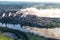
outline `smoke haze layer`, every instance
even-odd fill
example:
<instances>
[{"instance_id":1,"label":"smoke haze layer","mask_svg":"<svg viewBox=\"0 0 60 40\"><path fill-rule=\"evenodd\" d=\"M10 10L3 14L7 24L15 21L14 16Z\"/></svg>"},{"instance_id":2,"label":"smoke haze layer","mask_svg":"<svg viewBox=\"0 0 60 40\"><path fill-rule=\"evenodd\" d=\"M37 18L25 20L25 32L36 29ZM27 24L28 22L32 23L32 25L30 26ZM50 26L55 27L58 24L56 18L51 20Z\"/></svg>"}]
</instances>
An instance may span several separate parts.
<instances>
[{"instance_id":1,"label":"smoke haze layer","mask_svg":"<svg viewBox=\"0 0 60 40\"><path fill-rule=\"evenodd\" d=\"M23 13L22 17L23 15L25 17L27 15L35 15L39 17L47 17L56 18L60 18L60 9L51 9L53 8L49 9L40 9L40 10L32 7L30 8L22 9L21 8L19 12L18 10L16 14L20 14Z\"/></svg>"}]
</instances>

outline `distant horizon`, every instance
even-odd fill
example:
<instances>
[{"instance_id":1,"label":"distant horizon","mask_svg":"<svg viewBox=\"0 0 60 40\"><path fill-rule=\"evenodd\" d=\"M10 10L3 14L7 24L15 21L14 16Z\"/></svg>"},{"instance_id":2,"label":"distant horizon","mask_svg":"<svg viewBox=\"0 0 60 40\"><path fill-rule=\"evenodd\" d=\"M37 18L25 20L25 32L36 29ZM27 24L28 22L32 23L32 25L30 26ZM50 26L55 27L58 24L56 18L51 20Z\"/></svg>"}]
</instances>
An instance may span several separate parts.
<instances>
[{"instance_id":1,"label":"distant horizon","mask_svg":"<svg viewBox=\"0 0 60 40\"><path fill-rule=\"evenodd\" d=\"M1 2L30 2L28 1L0 1ZM38 3L60 3L60 2L35 2ZM29 1L32 2L34 1Z\"/></svg>"},{"instance_id":2,"label":"distant horizon","mask_svg":"<svg viewBox=\"0 0 60 40\"><path fill-rule=\"evenodd\" d=\"M42 2L53 3L60 3L60 0L0 0L0 1L5 2L22 2L20 1L25 2Z\"/></svg>"}]
</instances>

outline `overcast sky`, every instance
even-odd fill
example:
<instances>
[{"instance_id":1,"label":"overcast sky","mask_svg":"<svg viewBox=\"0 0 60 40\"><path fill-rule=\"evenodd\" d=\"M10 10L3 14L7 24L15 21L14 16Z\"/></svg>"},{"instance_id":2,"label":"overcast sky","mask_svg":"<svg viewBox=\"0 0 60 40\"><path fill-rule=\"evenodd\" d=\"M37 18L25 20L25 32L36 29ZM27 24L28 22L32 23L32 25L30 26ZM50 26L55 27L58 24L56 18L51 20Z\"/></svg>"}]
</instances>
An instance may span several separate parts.
<instances>
[{"instance_id":1,"label":"overcast sky","mask_svg":"<svg viewBox=\"0 0 60 40\"><path fill-rule=\"evenodd\" d=\"M0 0L1 1L22 1L33 2L55 2L60 3L60 0Z\"/></svg>"}]
</instances>

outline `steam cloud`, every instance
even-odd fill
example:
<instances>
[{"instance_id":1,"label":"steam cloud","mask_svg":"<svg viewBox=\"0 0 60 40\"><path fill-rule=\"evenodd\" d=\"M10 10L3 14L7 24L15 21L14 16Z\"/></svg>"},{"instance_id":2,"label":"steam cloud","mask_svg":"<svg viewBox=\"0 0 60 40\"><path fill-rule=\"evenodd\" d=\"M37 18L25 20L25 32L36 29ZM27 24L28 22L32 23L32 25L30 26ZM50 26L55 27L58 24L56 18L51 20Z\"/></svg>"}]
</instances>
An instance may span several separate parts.
<instances>
[{"instance_id":1,"label":"steam cloud","mask_svg":"<svg viewBox=\"0 0 60 40\"><path fill-rule=\"evenodd\" d=\"M60 9L51 9L53 8L49 9L40 9L40 10L32 7L31 8L21 9L18 11L17 10L16 16L18 14L22 14L20 13L24 14L20 17L24 17L22 16L26 17L26 15L35 15L39 17L47 17L56 18L60 18Z\"/></svg>"}]
</instances>

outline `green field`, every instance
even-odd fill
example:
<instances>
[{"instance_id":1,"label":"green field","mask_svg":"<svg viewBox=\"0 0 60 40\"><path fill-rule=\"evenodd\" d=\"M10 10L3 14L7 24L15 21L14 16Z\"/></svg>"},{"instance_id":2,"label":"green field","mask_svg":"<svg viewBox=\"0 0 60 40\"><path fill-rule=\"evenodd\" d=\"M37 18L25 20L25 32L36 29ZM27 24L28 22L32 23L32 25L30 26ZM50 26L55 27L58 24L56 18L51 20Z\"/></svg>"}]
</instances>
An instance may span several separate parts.
<instances>
[{"instance_id":1,"label":"green field","mask_svg":"<svg viewBox=\"0 0 60 40\"><path fill-rule=\"evenodd\" d=\"M59 40L57 39L51 38L47 38L43 36L35 35L32 33L25 33L26 35L29 39L30 40Z\"/></svg>"},{"instance_id":2,"label":"green field","mask_svg":"<svg viewBox=\"0 0 60 40\"><path fill-rule=\"evenodd\" d=\"M43 37L41 37L37 35L31 34L33 33L26 33L27 37L31 40L45 40L45 38Z\"/></svg>"},{"instance_id":3,"label":"green field","mask_svg":"<svg viewBox=\"0 0 60 40\"><path fill-rule=\"evenodd\" d=\"M14 39L6 36L0 35L0 40L14 40Z\"/></svg>"}]
</instances>

